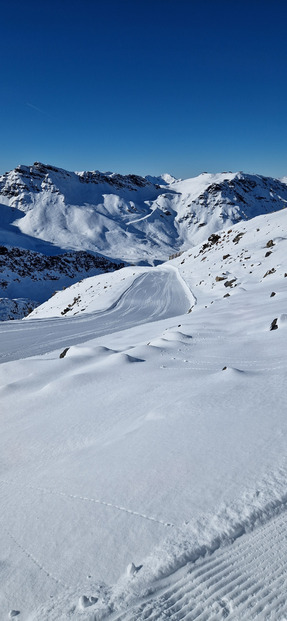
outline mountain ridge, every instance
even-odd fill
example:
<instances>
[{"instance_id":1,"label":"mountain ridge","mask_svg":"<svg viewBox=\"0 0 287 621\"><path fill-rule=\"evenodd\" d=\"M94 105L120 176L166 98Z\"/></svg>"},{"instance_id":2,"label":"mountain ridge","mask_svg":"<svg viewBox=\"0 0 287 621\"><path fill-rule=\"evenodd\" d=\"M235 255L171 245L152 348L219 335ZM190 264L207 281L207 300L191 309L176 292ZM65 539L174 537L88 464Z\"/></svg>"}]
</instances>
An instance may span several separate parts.
<instances>
[{"instance_id":1,"label":"mountain ridge","mask_svg":"<svg viewBox=\"0 0 287 621\"><path fill-rule=\"evenodd\" d=\"M162 264L156 270L175 270L186 285L191 297L189 311L198 313L214 304L223 303L227 305L234 300L239 293L247 295L254 290L260 292L267 289L266 304L270 303L268 296L273 292L272 298L284 289L287 275L286 252L287 238L285 234L287 212L277 212L258 216L249 221L243 221L212 235L204 242ZM91 313L101 308L101 302L105 309L114 303L118 296L147 269L153 270L156 268L127 267L118 273L103 274L98 277L91 277L59 292L33 311L28 318L65 317L64 308L69 308L67 316L71 317L80 313Z\"/></svg>"},{"instance_id":2,"label":"mountain ridge","mask_svg":"<svg viewBox=\"0 0 287 621\"><path fill-rule=\"evenodd\" d=\"M155 265L167 260L173 254L185 251L205 241L213 234L242 220L248 220L259 215L280 210L287 206L287 186L284 180L239 172L205 173L190 179L178 180L167 173L157 177L121 174L96 171L72 172L50 165L35 162L33 166L21 165L0 177L0 244L7 249L17 248L39 253L39 265L43 264L43 256L60 255L65 252L71 253L84 252L115 264ZM20 282L18 292L14 278L14 298L23 297L23 288ZM6 297L10 282L6 277L1 279L7 283L5 288L0 288L0 296ZM34 301L43 302L43 294L39 297L34 286ZM72 280L62 281L62 286L70 285ZM20 280L24 277L19 274L15 276ZM23 251L23 264L27 257ZM86 271L84 277L92 274ZM75 269L74 278L78 275Z\"/></svg>"}]
</instances>

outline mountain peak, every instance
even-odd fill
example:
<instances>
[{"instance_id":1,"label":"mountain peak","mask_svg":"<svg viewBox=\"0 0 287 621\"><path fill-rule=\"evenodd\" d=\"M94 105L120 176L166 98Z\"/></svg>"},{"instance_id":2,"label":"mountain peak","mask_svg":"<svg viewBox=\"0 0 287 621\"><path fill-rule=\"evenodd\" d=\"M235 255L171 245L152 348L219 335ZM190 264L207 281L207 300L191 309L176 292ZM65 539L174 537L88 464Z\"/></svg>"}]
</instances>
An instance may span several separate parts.
<instances>
[{"instance_id":1,"label":"mountain peak","mask_svg":"<svg viewBox=\"0 0 287 621\"><path fill-rule=\"evenodd\" d=\"M163 173L162 175L156 176L147 175L145 178L150 182L154 184L163 186L172 184L176 181L180 181L168 173Z\"/></svg>"}]
</instances>

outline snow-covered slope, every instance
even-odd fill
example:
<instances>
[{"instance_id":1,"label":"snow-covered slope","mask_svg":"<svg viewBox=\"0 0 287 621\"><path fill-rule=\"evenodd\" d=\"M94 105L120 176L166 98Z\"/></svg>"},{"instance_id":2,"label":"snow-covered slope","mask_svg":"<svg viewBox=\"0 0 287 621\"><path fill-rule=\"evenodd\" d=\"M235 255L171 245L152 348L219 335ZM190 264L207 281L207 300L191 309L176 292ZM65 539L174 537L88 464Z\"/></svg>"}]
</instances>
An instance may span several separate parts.
<instances>
[{"instance_id":1,"label":"snow-covered slope","mask_svg":"<svg viewBox=\"0 0 287 621\"><path fill-rule=\"evenodd\" d=\"M3 204L0 213L5 214L6 230L21 231L22 235L48 241L62 248L98 252L110 257L136 263L143 261L152 262L166 260L171 254L204 240L209 234L243 219L249 219L259 214L279 210L287 204L287 187L281 181L257 175L246 175L242 173L203 174L192 179L177 181L167 174L160 178L144 178L133 175L124 176L111 173L90 172L74 173L38 163L30 167L20 166L0 178L0 200ZM161 185L155 182L162 181Z\"/></svg>"},{"instance_id":2,"label":"snow-covered slope","mask_svg":"<svg viewBox=\"0 0 287 621\"><path fill-rule=\"evenodd\" d=\"M204 242L162 265L160 269L176 268L195 298L191 300L192 310L204 309L215 302L236 296L239 292L251 290L253 292L265 288L266 282L270 289L274 283L280 283L280 288L287 287L287 248L287 209L276 213L263 215L246 222L241 222L229 229L213 234ZM145 268L133 268L124 268L118 273L112 273L86 279L63 291L59 291L55 296L34 310L30 317L49 317L66 315L64 308L69 307L68 317L85 312L89 313L111 306L120 295ZM73 304L74 297L78 301Z\"/></svg>"},{"instance_id":3,"label":"snow-covered slope","mask_svg":"<svg viewBox=\"0 0 287 621\"><path fill-rule=\"evenodd\" d=\"M286 507L286 436L287 257L286 209L233 225L159 268L131 267L85 280L54 296L24 320L0 324L1 353L0 378L1 408L0 542L1 564L0 608L4 619L18 610L23 621L89 621L103 619L125 621L194 619L242 621L275 619L283 621L287 614L285 561L287 534Z\"/></svg>"},{"instance_id":4,"label":"snow-covered slope","mask_svg":"<svg viewBox=\"0 0 287 621\"><path fill-rule=\"evenodd\" d=\"M143 177L110 173L90 172L75 173L37 162L32 166L19 166L14 170L0 177L0 244L14 253L16 248L21 249L23 266L27 266L27 254L23 250L41 253L37 261L32 262L35 266L35 274L28 268L30 281L23 279L23 273L5 265L5 274L1 273L0 296L11 298L26 297L33 300L33 304L44 300L44 288L47 299L55 289L53 279L60 279L60 288L72 282L64 277L62 268L63 260L54 258L55 270L50 279L37 268L45 263L45 258L61 254L64 250L69 251L69 263L77 264L77 254L72 258L71 252L84 251L96 254L97 260L138 264L156 264L179 252L199 243L215 232L242 220L247 220L257 215L282 209L287 203L287 187L284 181L259 176L240 173L203 174L194 178L180 181L167 174L156 177ZM77 274L75 269L72 279L77 280Z\"/></svg>"},{"instance_id":5,"label":"snow-covered slope","mask_svg":"<svg viewBox=\"0 0 287 621\"><path fill-rule=\"evenodd\" d=\"M134 230L133 221L144 218L150 214L153 209L153 203L161 192L159 187L136 175L125 176L109 173L92 172L74 173L36 163L33 167L20 166L0 179L0 199L5 204L18 209L21 213L14 221L23 234L46 240L64 248L77 250L82 249L102 253L113 258L124 258L137 261L152 257L151 248L145 249L147 243L141 230ZM148 242L155 249L159 244L164 247L163 231L165 227L161 224L160 229L160 240L156 239L156 223L153 232L155 240ZM129 224L131 231L126 230ZM160 254L165 251L161 247Z\"/></svg>"}]
</instances>

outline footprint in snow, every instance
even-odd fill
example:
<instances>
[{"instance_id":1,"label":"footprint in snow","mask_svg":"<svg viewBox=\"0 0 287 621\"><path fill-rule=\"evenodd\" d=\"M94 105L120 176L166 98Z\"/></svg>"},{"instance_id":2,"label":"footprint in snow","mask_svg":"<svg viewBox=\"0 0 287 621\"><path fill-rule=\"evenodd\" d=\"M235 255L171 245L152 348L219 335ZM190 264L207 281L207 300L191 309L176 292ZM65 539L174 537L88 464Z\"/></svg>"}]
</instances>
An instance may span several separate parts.
<instances>
[{"instance_id":1,"label":"footprint in snow","mask_svg":"<svg viewBox=\"0 0 287 621\"><path fill-rule=\"evenodd\" d=\"M84 595L79 598L79 609L82 610L86 609L86 608L91 606L95 604L98 600L98 598L91 596L90 598Z\"/></svg>"},{"instance_id":2,"label":"footprint in snow","mask_svg":"<svg viewBox=\"0 0 287 621\"><path fill-rule=\"evenodd\" d=\"M10 611L9 614L9 618L12 619L19 615L20 613L20 611L18 610L14 610L14 609Z\"/></svg>"},{"instance_id":3,"label":"footprint in snow","mask_svg":"<svg viewBox=\"0 0 287 621\"><path fill-rule=\"evenodd\" d=\"M127 568L126 572L127 576L132 577L139 572L142 567L142 565L138 566L134 566L136 565L132 562L127 567Z\"/></svg>"}]
</instances>

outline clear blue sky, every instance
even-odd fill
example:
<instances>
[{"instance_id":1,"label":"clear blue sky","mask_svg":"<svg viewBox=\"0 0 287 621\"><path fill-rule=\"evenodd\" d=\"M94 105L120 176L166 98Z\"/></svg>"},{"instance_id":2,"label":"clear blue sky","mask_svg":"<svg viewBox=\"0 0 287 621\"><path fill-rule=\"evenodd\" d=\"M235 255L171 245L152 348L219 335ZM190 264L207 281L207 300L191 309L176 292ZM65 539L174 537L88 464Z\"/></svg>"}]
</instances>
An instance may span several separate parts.
<instances>
[{"instance_id":1,"label":"clear blue sky","mask_svg":"<svg viewBox=\"0 0 287 621\"><path fill-rule=\"evenodd\" d=\"M123 173L154 174L169 172L178 177L189 177L204 171L241 170L277 176L287 175L287 0L40 0L0 0L1 95L0 100L0 172L5 172L20 163L30 164L37 160L72 170L110 170Z\"/></svg>"}]
</instances>

